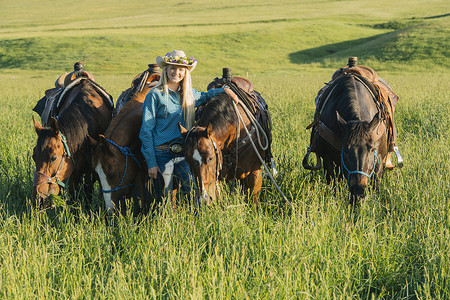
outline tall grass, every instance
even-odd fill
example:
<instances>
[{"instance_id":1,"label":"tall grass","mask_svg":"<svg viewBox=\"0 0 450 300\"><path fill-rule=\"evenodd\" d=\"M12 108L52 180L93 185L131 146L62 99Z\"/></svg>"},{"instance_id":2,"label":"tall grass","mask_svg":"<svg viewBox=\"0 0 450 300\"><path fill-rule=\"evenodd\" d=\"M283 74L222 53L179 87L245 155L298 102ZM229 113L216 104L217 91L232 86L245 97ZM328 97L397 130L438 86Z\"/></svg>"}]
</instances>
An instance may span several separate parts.
<instances>
[{"instance_id":1,"label":"tall grass","mask_svg":"<svg viewBox=\"0 0 450 300\"><path fill-rule=\"evenodd\" d=\"M443 77L436 75L385 75L401 96L396 115L399 133L399 145L405 160L405 168L385 173L379 192L371 192L361 205L353 209L347 206L349 194L343 182L334 187L327 186L322 172L309 173L302 169L301 160L308 142L309 133L304 129L311 119L314 108L313 99L319 82L325 81L328 76L318 73L295 78L255 77L252 81L268 102L272 112L274 127L274 152L280 173L277 181L294 206L295 212L288 208L269 181L264 182L260 211L255 211L234 187L230 187L215 207L205 209L198 218L185 209L175 211L166 207L159 216L134 219L130 217L106 217L100 197L88 210L79 205L38 213L29 203L32 179L31 149L35 141L30 110L34 104L33 95L41 93L39 86L51 82L51 76L33 80L34 85L20 76L13 79L2 74L2 81L11 89L5 90L6 100L2 106L1 130L9 133L1 136L2 185L1 189L0 248L0 289L3 297L76 298L158 298L162 297L179 298L246 298L365 298L369 297L410 298L447 298L449 294L449 200L448 101L445 90L448 86L433 84ZM112 85L127 81L128 76L105 78ZM198 85L205 86L209 78L197 78Z\"/></svg>"},{"instance_id":2,"label":"tall grass","mask_svg":"<svg viewBox=\"0 0 450 300\"><path fill-rule=\"evenodd\" d=\"M37 5L31 1L1 3L8 12L0 11L0 181L0 297L5 298L118 298L305 299L450 299L450 227L449 98L448 17L424 18L441 15L449 8L445 1L424 2L420 1L382 1L376 5L369 1L350 2L344 1L250 2L197 2L190 4L152 1L153 8L141 2L130 5L117 1L68 3L64 6ZM225 67L231 67L233 74L249 78L268 103L273 119L273 149L279 172L277 182L294 207L287 206L270 181L264 180L259 210L251 206L237 186L224 186L222 196L214 206L205 208L199 216L193 216L187 207L163 208L158 215L133 218L130 213L125 216L107 217L100 195L91 204L80 194L73 204L39 212L30 204L34 165L30 155L37 139L32 125L33 107L60 74L71 69L75 61L82 60L103 87L116 98L130 83L132 78L157 56L179 47L199 58L199 65L193 74L194 86L201 91ZM361 63L374 67L400 97L395 113L399 146L405 162L404 169L385 172L379 190L369 192L364 202L354 207L347 206L349 195L345 182L327 185L322 171L308 172L300 166L311 133L304 128L312 121L315 95L335 70L345 64L348 55L358 55Z\"/></svg>"}]
</instances>

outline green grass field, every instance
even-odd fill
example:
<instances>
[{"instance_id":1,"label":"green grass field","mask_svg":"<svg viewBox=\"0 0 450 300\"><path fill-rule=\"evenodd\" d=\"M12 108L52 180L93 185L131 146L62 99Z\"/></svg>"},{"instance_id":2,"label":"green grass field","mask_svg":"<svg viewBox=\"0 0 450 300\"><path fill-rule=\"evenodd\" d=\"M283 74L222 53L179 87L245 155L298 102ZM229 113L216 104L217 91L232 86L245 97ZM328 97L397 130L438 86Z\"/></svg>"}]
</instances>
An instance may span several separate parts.
<instances>
[{"instance_id":1,"label":"green grass field","mask_svg":"<svg viewBox=\"0 0 450 300\"><path fill-rule=\"evenodd\" d=\"M0 297L7 299L189 299L450 299L450 155L449 144L450 39L450 4L445 0L353 1L235 1L215 2L200 0L189 2L167 1L81 1L70 3L25 0L13 1L1 0L0 17ZM129 86L134 76L143 71L160 55L180 48L200 61L192 75L194 87L202 91L214 77L221 76L223 67L230 67L234 75L247 77L268 102L273 120L273 150L279 170L277 182L296 210L287 207L270 181L264 181L259 212L255 211L239 190L231 185L214 206L195 217L186 209L165 208L157 217L106 216L101 197L89 204L81 194L73 207L65 205L49 211L38 211L30 204L34 166L31 155L36 139L32 121L32 108L60 74L71 71L78 60L115 99ZM348 56L358 56L360 63L374 68L393 88L400 98L396 107L397 141L405 162L404 169L385 172L379 190L370 192L364 202L352 209L347 205L349 194L344 181L333 187L327 185L322 171L310 173L302 168L301 161L308 145L310 132L304 129L313 119L315 95L336 69L346 64Z\"/></svg>"}]
</instances>

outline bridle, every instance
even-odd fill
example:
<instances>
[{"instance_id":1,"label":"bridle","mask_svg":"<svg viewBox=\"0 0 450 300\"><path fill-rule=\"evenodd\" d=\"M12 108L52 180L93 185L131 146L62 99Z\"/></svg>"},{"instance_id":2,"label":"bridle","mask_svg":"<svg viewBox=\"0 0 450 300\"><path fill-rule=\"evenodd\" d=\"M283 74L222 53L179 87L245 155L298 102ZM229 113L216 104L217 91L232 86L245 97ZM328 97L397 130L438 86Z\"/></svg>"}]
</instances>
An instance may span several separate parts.
<instances>
[{"instance_id":1,"label":"bridle","mask_svg":"<svg viewBox=\"0 0 450 300\"><path fill-rule=\"evenodd\" d=\"M215 182L217 188L220 174L220 172L222 169L222 157L220 154L220 150L217 145L217 144L212 137L210 137L209 135L208 140L210 140L213 146L215 154L216 165L215 166ZM199 128L199 126L193 126L188 132L185 138L185 140L186 142L188 138L192 131L193 131ZM201 182L198 182L198 184L201 184ZM201 176L200 173L199 176Z\"/></svg>"},{"instance_id":2,"label":"bridle","mask_svg":"<svg viewBox=\"0 0 450 300\"><path fill-rule=\"evenodd\" d=\"M75 163L69 149L66 137L59 131L59 135L61 139L64 149L64 153L55 175L51 176L51 177L39 171L35 171L34 173L35 175L39 175L41 177L45 177L45 179L37 183L34 183L33 186L36 187L42 184L56 184L63 188L67 187L70 176L63 182L58 177L67 158L70 158L74 167L75 167Z\"/></svg>"},{"instance_id":3,"label":"bridle","mask_svg":"<svg viewBox=\"0 0 450 300\"><path fill-rule=\"evenodd\" d=\"M370 174L368 174L362 171L357 170L351 171L347 168L344 162L343 155L343 149L345 148L342 148L341 153L341 167L344 172L344 169L347 173L347 182L349 179L351 174L360 174L367 177L369 180L370 182L370 180L373 175L376 168L377 163L379 163L379 162L376 149L374 149L374 165ZM345 175L343 171L344 177Z\"/></svg>"},{"instance_id":4,"label":"bridle","mask_svg":"<svg viewBox=\"0 0 450 300\"><path fill-rule=\"evenodd\" d=\"M128 157L131 156L138 166L140 168L142 167L141 166L136 157L131 151L128 147L122 147L118 145L113 141L109 139L105 140L119 149L119 151L126 157L124 171L120 182L117 187L114 188L109 190L102 189L103 194L104 193L110 193L129 187L134 186L134 183L128 185L122 186L127 170L128 162Z\"/></svg>"},{"instance_id":5,"label":"bridle","mask_svg":"<svg viewBox=\"0 0 450 300\"><path fill-rule=\"evenodd\" d=\"M217 183L219 179L220 172L222 168L222 158L220 155L220 153L216 143L212 137L209 137L210 141L211 140L215 153L216 163L215 181L217 185Z\"/></svg>"}]
</instances>

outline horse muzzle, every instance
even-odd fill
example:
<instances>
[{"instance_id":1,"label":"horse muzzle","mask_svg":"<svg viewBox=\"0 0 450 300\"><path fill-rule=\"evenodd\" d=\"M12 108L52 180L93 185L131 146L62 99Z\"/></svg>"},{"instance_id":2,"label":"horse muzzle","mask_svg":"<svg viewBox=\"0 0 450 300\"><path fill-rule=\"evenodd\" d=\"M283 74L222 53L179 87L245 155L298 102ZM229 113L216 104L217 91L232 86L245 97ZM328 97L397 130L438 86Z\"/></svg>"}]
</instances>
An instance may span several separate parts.
<instances>
[{"instance_id":1,"label":"horse muzzle","mask_svg":"<svg viewBox=\"0 0 450 300\"><path fill-rule=\"evenodd\" d=\"M40 172L36 171L34 175L33 192L33 199L35 199L37 206L42 206L43 204L45 208L48 206L47 201L50 201L50 195L58 195L60 191L60 186L56 177L50 177Z\"/></svg>"},{"instance_id":2,"label":"horse muzzle","mask_svg":"<svg viewBox=\"0 0 450 300\"><path fill-rule=\"evenodd\" d=\"M353 205L359 203L364 200L365 196L365 192L367 185L363 185L357 184L350 187L350 204Z\"/></svg>"}]
</instances>

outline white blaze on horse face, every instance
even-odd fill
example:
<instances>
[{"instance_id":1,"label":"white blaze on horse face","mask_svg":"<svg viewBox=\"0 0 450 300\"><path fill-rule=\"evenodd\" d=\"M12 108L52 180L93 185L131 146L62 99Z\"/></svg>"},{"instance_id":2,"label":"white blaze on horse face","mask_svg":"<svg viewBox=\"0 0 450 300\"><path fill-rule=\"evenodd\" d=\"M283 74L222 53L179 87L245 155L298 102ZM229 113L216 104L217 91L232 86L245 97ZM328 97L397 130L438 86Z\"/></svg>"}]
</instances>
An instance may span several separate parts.
<instances>
[{"instance_id":1,"label":"white blaze on horse face","mask_svg":"<svg viewBox=\"0 0 450 300\"><path fill-rule=\"evenodd\" d=\"M107 180L106 174L104 172L100 163L97 163L97 167L96 165L95 170L97 172L103 190L111 190L111 186L109 184ZM111 214L114 212L114 204L112 201L111 197L111 193L103 193L103 197L105 202L105 206L107 210L108 213Z\"/></svg>"},{"instance_id":2,"label":"white blaze on horse face","mask_svg":"<svg viewBox=\"0 0 450 300\"><path fill-rule=\"evenodd\" d=\"M198 150L197 149L195 150L194 151L192 158L199 163L199 166L201 166L202 162L202 158Z\"/></svg>"},{"instance_id":3,"label":"white blaze on horse face","mask_svg":"<svg viewBox=\"0 0 450 300\"><path fill-rule=\"evenodd\" d=\"M206 189L205 188L203 181L201 183L200 181L202 194L200 198L202 204L207 204L209 199L209 197ZM199 167L201 168L202 163L202 159L200 154L198 150L196 148L193 153L192 158L199 163Z\"/></svg>"},{"instance_id":4,"label":"white blaze on horse face","mask_svg":"<svg viewBox=\"0 0 450 300\"><path fill-rule=\"evenodd\" d=\"M204 205L208 205L209 203L209 196L204 186L203 182L201 182L201 186L202 194L200 198L201 203Z\"/></svg>"}]
</instances>

